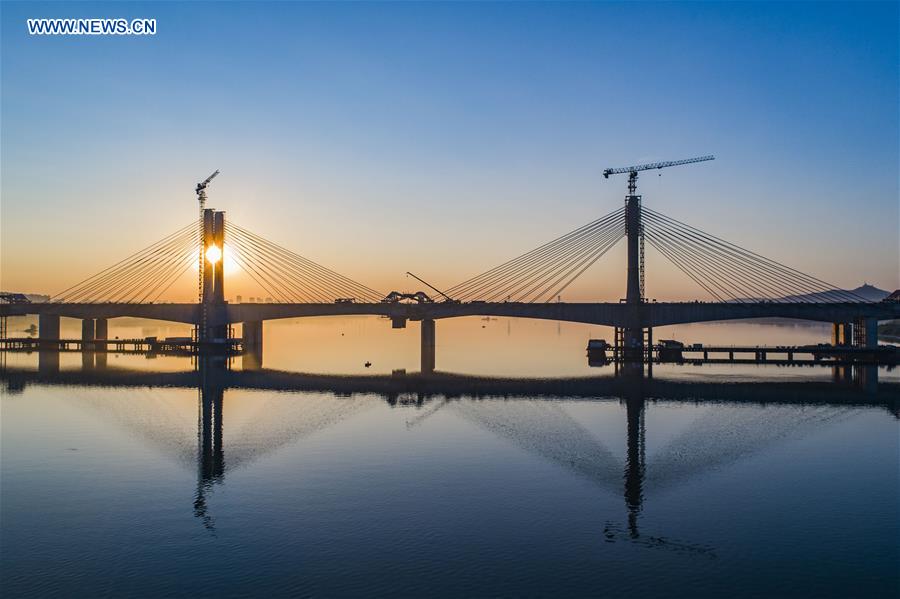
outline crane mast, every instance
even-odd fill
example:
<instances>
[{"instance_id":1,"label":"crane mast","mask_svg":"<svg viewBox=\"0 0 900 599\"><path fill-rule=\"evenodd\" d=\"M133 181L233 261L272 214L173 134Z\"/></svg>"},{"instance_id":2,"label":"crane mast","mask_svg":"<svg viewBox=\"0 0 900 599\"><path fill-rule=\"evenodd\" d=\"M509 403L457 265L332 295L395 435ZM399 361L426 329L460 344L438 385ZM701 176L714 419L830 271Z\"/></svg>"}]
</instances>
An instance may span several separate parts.
<instances>
[{"instance_id":1,"label":"crane mast","mask_svg":"<svg viewBox=\"0 0 900 599\"><path fill-rule=\"evenodd\" d=\"M198 300L200 307L200 322L197 328L197 340L201 341L205 340L207 328L207 319L206 306L204 300L204 264L205 256L204 213L207 196L206 189L212 180L221 172L218 169L203 181L197 184L195 191L198 197L199 209L199 225L198 290Z\"/></svg>"}]
</instances>

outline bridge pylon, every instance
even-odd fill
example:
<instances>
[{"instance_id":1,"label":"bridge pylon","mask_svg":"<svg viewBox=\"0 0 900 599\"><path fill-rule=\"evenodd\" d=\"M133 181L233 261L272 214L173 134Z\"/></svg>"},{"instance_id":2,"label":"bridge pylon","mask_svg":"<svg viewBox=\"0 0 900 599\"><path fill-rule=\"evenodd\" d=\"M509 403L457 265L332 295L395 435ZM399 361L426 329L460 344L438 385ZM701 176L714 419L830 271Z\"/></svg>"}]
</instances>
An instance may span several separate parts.
<instances>
[{"instance_id":1,"label":"bridge pylon","mask_svg":"<svg viewBox=\"0 0 900 599\"><path fill-rule=\"evenodd\" d=\"M197 337L200 342L211 342L224 341L227 336L227 328L223 316L225 303L224 286L224 258L225 212L212 209L204 209L202 213L202 233L200 237L200 250L203 264L201 280L200 299L200 314Z\"/></svg>"},{"instance_id":2,"label":"bridge pylon","mask_svg":"<svg viewBox=\"0 0 900 599\"><path fill-rule=\"evenodd\" d=\"M642 249L643 227L641 213L641 195L628 195L625 199L626 238L627 242L627 273L626 304L640 304L643 300L643 254Z\"/></svg>"},{"instance_id":3,"label":"bridge pylon","mask_svg":"<svg viewBox=\"0 0 900 599\"><path fill-rule=\"evenodd\" d=\"M644 300L644 284L643 229L641 205L641 196L634 193L634 182L630 180L629 193L625 199L625 219L627 255L626 304L630 307L628 322L624 329L623 342L624 346L623 350L625 360L643 361L644 349L644 323L641 317L642 311L640 307Z\"/></svg>"}]
</instances>

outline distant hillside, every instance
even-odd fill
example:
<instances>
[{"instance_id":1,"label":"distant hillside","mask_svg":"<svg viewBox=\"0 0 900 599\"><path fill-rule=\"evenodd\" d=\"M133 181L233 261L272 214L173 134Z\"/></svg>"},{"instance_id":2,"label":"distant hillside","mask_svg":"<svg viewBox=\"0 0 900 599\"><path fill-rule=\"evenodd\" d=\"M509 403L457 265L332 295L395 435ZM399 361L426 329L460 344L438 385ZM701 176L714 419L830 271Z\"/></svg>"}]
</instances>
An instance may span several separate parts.
<instances>
[{"instance_id":1,"label":"distant hillside","mask_svg":"<svg viewBox=\"0 0 900 599\"><path fill-rule=\"evenodd\" d=\"M851 290L846 290L869 301L878 302L889 296L891 292L880 289L866 283L861 286ZM830 299L827 292L788 296L783 299L792 300L813 301L826 302L835 300ZM837 292L842 290L833 290Z\"/></svg>"},{"instance_id":2,"label":"distant hillside","mask_svg":"<svg viewBox=\"0 0 900 599\"><path fill-rule=\"evenodd\" d=\"M880 301L889 296L891 292L883 290L868 284L865 284L851 291L857 295L859 295L871 301Z\"/></svg>"}]
</instances>

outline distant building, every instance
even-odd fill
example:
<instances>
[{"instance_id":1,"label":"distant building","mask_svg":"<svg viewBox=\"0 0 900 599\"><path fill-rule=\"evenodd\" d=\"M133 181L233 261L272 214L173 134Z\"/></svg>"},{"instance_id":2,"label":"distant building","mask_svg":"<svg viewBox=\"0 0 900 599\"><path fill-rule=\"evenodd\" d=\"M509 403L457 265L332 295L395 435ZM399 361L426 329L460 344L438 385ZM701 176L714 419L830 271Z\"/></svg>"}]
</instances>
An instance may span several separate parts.
<instances>
[{"instance_id":1,"label":"distant building","mask_svg":"<svg viewBox=\"0 0 900 599\"><path fill-rule=\"evenodd\" d=\"M241 303L242 301L242 296L240 295L236 295L235 301L237 302L235 303Z\"/></svg>"}]
</instances>

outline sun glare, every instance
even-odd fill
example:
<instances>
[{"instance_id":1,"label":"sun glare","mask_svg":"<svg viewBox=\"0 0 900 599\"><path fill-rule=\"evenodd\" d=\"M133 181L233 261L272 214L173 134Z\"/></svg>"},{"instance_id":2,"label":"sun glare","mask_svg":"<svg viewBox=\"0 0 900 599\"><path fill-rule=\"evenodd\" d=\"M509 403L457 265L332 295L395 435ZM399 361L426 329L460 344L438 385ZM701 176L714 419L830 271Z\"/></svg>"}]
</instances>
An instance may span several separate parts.
<instances>
[{"instance_id":1,"label":"sun glare","mask_svg":"<svg viewBox=\"0 0 900 599\"><path fill-rule=\"evenodd\" d=\"M210 262L214 264L219 262L222 257L222 253L219 247L214 245L212 245L207 248L206 253L206 259Z\"/></svg>"},{"instance_id":2,"label":"sun glare","mask_svg":"<svg viewBox=\"0 0 900 599\"><path fill-rule=\"evenodd\" d=\"M209 246L204 253L205 260L219 268L223 268L226 276L230 275L240 270L240 266L236 260L234 250L226 243L223 249L217 246ZM195 255L192 266L192 271L197 272L198 268L197 260Z\"/></svg>"}]
</instances>

